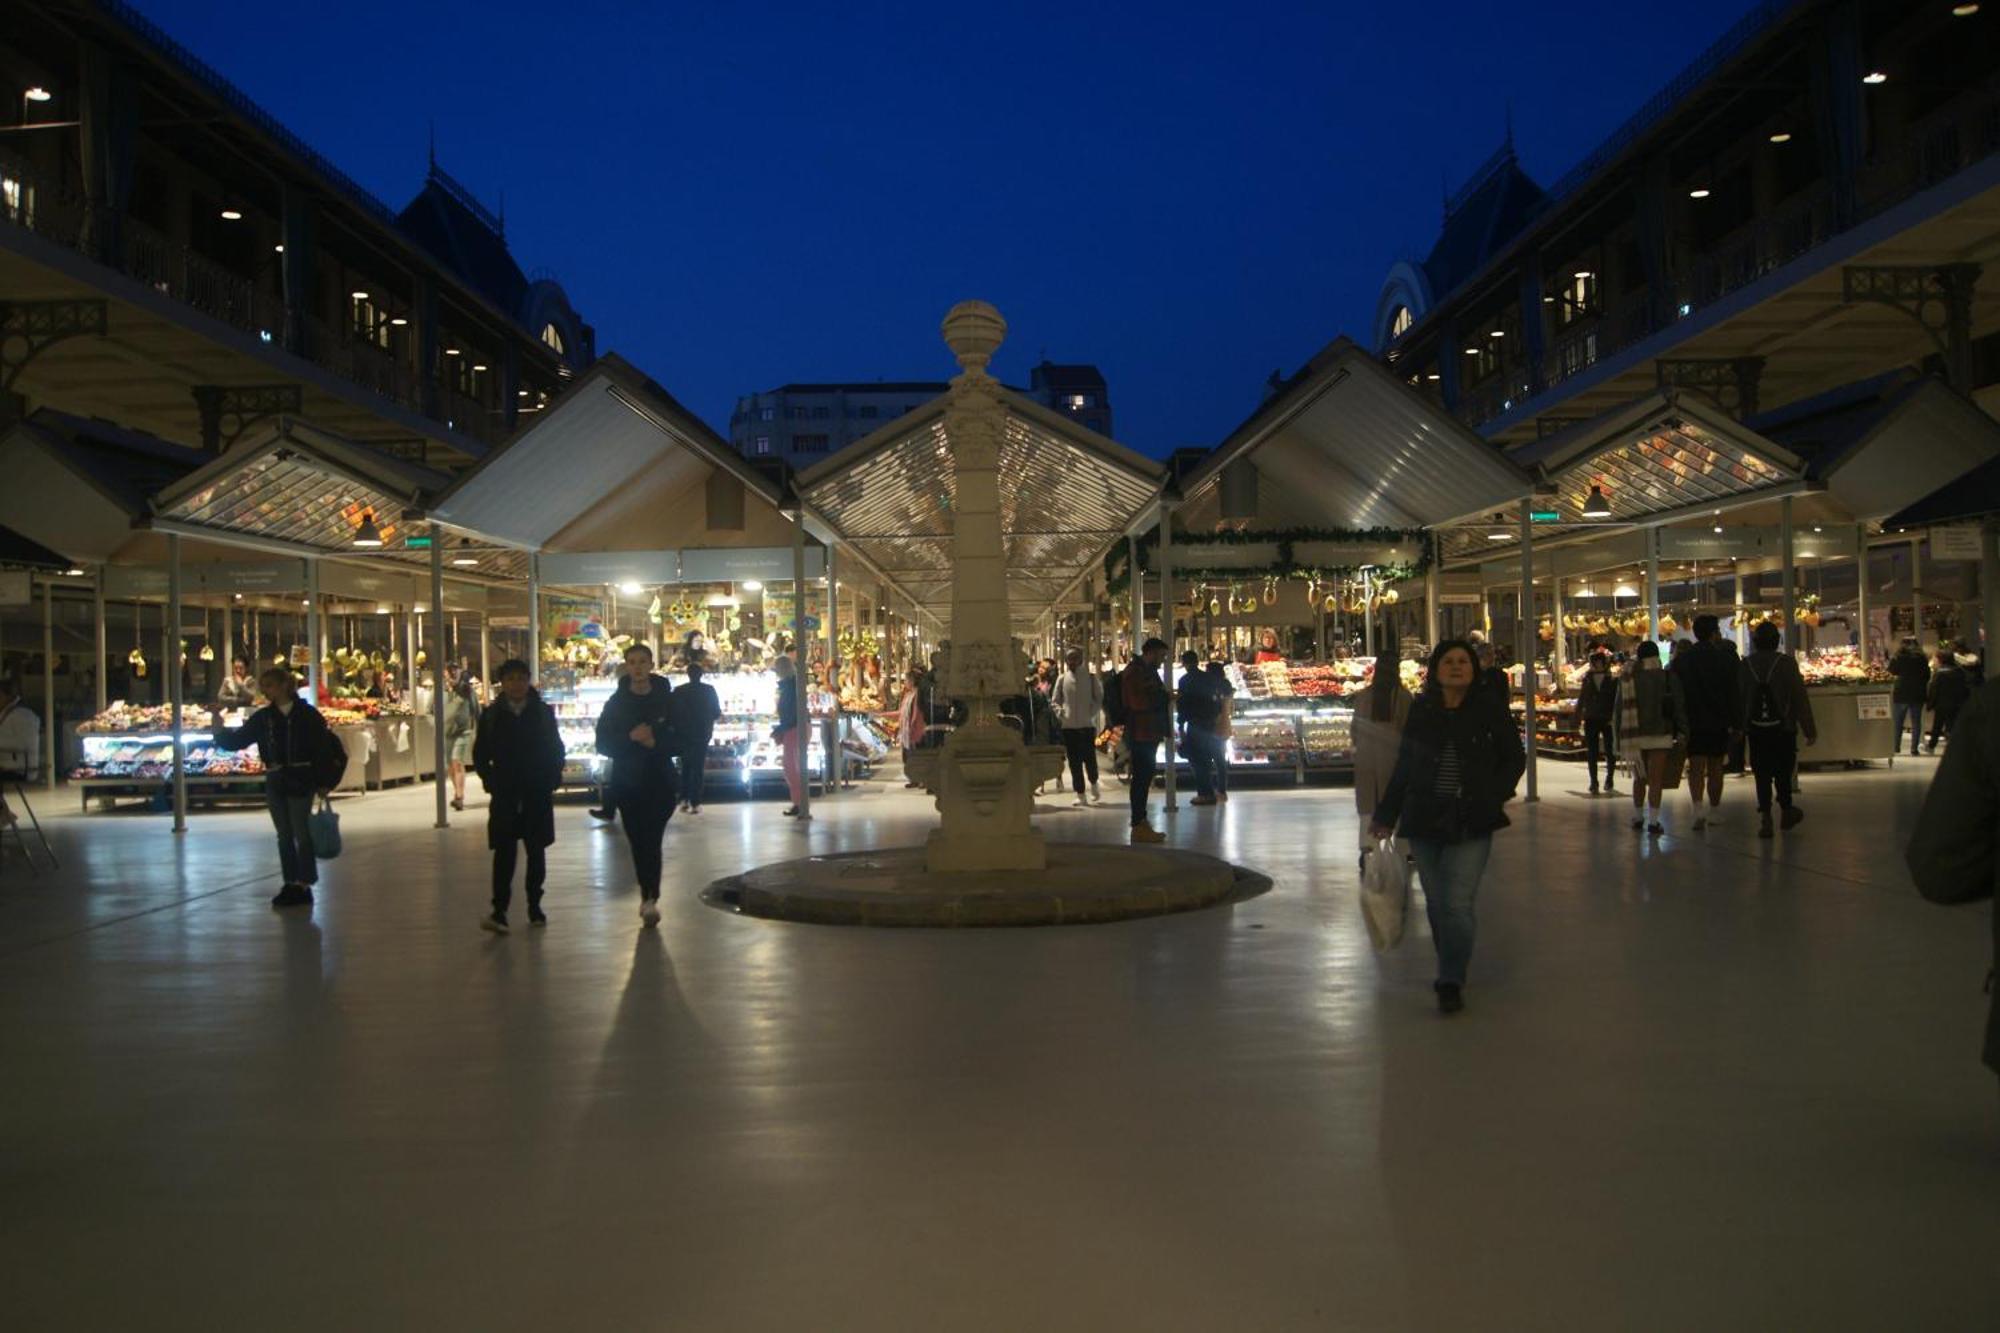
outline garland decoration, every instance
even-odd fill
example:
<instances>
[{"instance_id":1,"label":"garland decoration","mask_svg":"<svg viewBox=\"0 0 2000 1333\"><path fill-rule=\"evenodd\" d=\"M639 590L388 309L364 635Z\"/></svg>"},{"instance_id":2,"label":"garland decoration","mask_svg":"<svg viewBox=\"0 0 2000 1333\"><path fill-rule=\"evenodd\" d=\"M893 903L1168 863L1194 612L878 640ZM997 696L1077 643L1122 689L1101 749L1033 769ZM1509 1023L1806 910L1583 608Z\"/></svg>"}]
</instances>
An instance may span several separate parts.
<instances>
[{"instance_id":1,"label":"garland decoration","mask_svg":"<svg viewBox=\"0 0 2000 1333\"><path fill-rule=\"evenodd\" d=\"M1179 577L1190 582L1259 585L1265 604L1275 599L1278 579L1300 578L1309 580L1308 596L1318 602L1318 582L1344 582L1360 577L1362 564L1309 566L1300 564L1295 555L1297 545L1323 542L1416 547L1412 558L1392 565L1373 565L1382 582L1394 582L1423 576L1432 563L1432 546L1427 529L1373 528L1309 528L1228 530L1208 533L1175 533L1174 547L1274 545L1277 560L1265 567L1194 567L1177 570ZM1131 587L1130 542L1116 542L1102 561L1107 595L1114 598ZM1157 561L1152 555L1160 545L1157 527L1138 539L1142 575L1157 574ZM1254 610L1241 602L1258 600L1253 595L1230 606L1231 611Z\"/></svg>"}]
</instances>

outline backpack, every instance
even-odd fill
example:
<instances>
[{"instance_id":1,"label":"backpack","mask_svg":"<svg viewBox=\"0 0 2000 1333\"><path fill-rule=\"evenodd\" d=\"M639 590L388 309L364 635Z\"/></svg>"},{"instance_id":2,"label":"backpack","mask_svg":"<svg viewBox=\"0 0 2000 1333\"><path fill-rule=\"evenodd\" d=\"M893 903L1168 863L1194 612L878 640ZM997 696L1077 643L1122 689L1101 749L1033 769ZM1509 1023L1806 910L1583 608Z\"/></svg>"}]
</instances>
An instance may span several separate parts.
<instances>
[{"instance_id":1,"label":"backpack","mask_svg":"<svg viewBox=\"0 0 2000 1333\"><path fill-rule=\"evenodd\" d=\"M1775 729L1785 726L1788 722L1772 684L1776 669L1773 663L1766 673L1761 675L1752 667L1751 672L1755 685L1750 703L1748 725L1754 729Z\"/></svg>"},{"instance_id":2,"label":"backpack","mask_svg":"<svg viewBox=\"0 0 2000 1333\"><path fill-rule=\"evenodd\" d=\"M312 759L313 782L317 790L330 790L338 786L344 776L348 763L348 755L344 744L329 725L321 731Z\"/></svg>"},{"instance_id":3,"label":"backpack","mask_svg":"<svg viewBox=\"0 0 2000 1333\"><path fill-rule=\"evenodd\" d=\"M1123 672L1113 675L1111 681L1103 692L1103 712L1106 728L1123 727L1127 723L1128 717L1123 691Z\"/></svg>"}]
</instances>

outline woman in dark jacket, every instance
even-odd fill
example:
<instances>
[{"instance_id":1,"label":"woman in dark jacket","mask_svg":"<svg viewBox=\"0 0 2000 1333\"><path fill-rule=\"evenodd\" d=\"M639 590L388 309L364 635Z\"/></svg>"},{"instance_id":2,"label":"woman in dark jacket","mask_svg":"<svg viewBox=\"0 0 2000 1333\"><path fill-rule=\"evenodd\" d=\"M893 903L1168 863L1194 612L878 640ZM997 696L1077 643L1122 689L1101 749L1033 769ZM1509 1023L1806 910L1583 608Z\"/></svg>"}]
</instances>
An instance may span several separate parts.
<instances>
[{"instance_id":1,"label":"woman in dark jacket","mask_svg":"<svg viewBox=\"0 0 2000 1333\"><path fill-rule=\"evenodd\" d=\"M1409 712L1393 774L1373 814L1372 832L1378 840L1399 834L1411 841L1440 965L1435 988L1441 1012L1454 1014L1463 1008L1462 992L1474 943L1476 892L1490 854L1492 833L1510 823L1501 808L1511 799L1527 763L1520 734L1510 716L1505 695L1478 686L1480 671L1473 648L1461 640L1441 642L1431 656L1425 689Z\"/></svg>"},{"instance_id":2,"label":"woman in dark jacket","mask_svg":"<svg viewBox=\"0 0 2000 1333\"><path fill-rule=\"evenodd\" d=\"M525 889L530 924L539 927L547 924L541 904L546 873L545 849L554 841L553 794L560 782L566 752L553 711L532 687L527 663L511 659L499 669L500 697L479 715L472 751L473 767L490 796L488 838L493 855L492 910L480 923L485 929L506 934L517 842L527 846Z\"/></svg>"},{"instance_id":3,"label":"woman in dark jacket","mask_svg":"<svg viewBox=\"0 0 2000 1333\"><path fill-rule=\"evenodd\" d=\"M662 838L677 801L673 760L676 750L671 722L670 682L653 673L654 660L650 647L635 642L625 653L626 674L597 721L595 744L598 754L612 761L607 789L627 836L642 897L641 920L647 929L658 925L658 900L662 870Z\"/></svg>"},{"instance_id":4,"label":"woman in dark jacket","mask_svg":"<svg viewBox=\"0 0 2000 1333\"><path fill-rule=\"evenodd\" d=\"M295 679L288 667L271 666L260 675L259 684L269 703L253 712L239 728L215 727L211 743L224 750L239 751L255 744L264 769L267 806L276 831L284 880L279 893L271 900L274 907L311 906L318 871L308 823L315 794L324 795L340 782L346 767L346 751L318 711L297 696Z\"/></svg>"}]
</instances>

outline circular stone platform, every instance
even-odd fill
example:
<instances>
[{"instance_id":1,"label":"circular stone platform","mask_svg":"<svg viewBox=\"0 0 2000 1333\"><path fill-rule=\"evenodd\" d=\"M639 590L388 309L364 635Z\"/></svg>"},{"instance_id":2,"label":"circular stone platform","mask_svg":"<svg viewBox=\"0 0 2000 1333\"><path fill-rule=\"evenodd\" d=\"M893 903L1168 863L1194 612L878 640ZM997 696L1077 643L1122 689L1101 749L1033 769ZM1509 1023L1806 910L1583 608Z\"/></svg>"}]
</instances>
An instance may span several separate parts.
<instances>
[{"instance_id":1,"label":"circular stone platform","mask_svg":"<svg viewBox=\"0 0 2000 1333\"><path fill-rule=\"evenodd\" d=\"M1270 887L1265 877L1209 856L1157 847L1050 843L1047 869L1040 872L984 872L944 875L927 872L922 847L812 857L772 864L715 882L703 897L713 905L759 917L821 924L932 927L1030 926L1111 922L1198 909L1252 895Z\"/></svg>"}]
</instances>

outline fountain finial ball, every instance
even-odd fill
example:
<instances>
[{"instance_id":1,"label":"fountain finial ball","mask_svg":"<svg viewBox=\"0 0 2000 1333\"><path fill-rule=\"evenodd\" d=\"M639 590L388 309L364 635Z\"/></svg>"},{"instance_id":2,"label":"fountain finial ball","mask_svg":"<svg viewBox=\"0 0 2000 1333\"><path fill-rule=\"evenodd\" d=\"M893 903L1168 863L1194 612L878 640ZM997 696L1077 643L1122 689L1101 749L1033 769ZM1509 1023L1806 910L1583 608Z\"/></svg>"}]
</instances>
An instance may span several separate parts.
<instances>
[{"instance_id":1,"label":"fountain finial ball","mask_svg":"<svg viewBox=\"0 0 2000 1333\"><path fill-rule=\"evenodd\" d=\"M941 327L942 335L963 369L969 372L983 371L994 352L1004 340L1007 330L1006 322L997 309L988 303L974 300L959 303L947 313Z\"/></svg>"}]
</instances>

